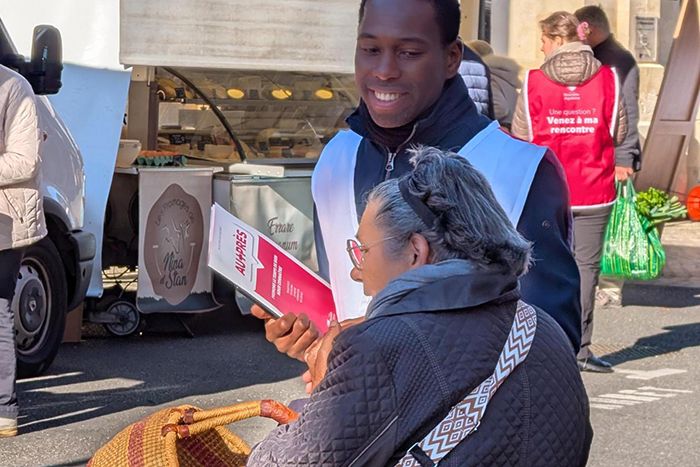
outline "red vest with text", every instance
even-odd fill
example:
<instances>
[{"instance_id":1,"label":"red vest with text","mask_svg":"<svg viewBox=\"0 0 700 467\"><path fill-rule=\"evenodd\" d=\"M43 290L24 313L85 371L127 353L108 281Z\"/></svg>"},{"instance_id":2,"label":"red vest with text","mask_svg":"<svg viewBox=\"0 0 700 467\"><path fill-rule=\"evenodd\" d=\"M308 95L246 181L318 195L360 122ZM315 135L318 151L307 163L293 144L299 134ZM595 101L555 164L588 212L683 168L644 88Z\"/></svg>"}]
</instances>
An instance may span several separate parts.
<instances>
[{"instance_id":1,"label":"red vest with text","mask_svg":"<svg viewBox=\"0 0 700 467\"><path fill-rule=\"evenodd\" d=\"M577 207L601 205L614 201L616 194L614 184L615 176L614 131L617 125L618 84L614 71L608 67L604 66L587 81L578 86L568 86L551 80L540 70L530 70L524 90L532 143L551 148L562 164L568 181L572 206Z\"/></svg>"}]
</instances>

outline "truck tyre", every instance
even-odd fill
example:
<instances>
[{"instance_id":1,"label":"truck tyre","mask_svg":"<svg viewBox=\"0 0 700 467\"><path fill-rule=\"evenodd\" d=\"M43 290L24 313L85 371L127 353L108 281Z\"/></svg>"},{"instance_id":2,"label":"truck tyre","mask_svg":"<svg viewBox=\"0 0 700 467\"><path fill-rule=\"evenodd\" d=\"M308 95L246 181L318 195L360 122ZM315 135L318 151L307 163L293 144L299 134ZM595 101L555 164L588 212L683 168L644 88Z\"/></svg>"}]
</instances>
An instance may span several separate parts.
<instances>
[{"instance_id":1,"label":"truck tyre","mask_svg":"<svg viewBox=\"0 0 700 467\"><path fill-rule=\"evenodd\" d=\"M67 307L67 284L65 270L57 249L48 236L26 249L21 266L12 304L15 320L15 330L17 346L17 374L19 378L34 376L41 374L50 366L57 353L63 337Z\"/></svg>"}]
</instances>

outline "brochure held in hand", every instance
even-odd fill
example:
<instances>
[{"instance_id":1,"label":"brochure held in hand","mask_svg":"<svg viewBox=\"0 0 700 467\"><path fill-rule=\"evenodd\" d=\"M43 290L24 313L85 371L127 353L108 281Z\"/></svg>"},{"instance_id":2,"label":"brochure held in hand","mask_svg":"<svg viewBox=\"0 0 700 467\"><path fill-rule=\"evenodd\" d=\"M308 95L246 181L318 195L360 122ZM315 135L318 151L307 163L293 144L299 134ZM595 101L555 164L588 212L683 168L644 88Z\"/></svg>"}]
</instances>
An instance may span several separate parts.
<instances>
[{"instance_id":1,"label":"brochure held in hand","mask_svg":"<svg viewBox=\"0 0 700 467\"><path fill-rule=\"evenodd\" d=\"M336 319L335 305L329 284L271 240L217 204L213 204L211 214L208 266L230 281L242 292L274 316L279 317L289 313L297 315L303 313L307 315L321 333L325 333L331 321Z\"/></svg>"}]
</instances>

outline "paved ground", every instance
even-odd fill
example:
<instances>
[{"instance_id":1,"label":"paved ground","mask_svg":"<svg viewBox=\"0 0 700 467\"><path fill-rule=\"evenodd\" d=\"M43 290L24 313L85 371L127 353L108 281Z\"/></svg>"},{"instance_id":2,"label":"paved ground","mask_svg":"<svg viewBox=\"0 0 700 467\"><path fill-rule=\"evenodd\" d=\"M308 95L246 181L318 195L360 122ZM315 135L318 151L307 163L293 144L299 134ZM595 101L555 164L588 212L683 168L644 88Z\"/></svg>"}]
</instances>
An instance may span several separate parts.
<instances>
[{"instance_id":1,"label":"paved ground","mask_svg":"<svg viewBox=\"0 0 700 467\"><path fill-rule=\"evenodd\" d=\"M583 374L590 400L592 420L596 434L591 453L590 466L698 465L696 454L700 434L694 425L700 413L699 377L700 337L700 222L683 221L665 225L661 236L668 259L661 278L648 282L626 283L621 289L613 290L611 304L597 311L594 351L616 365L616 372L612 375Z\"/></svg>"},{"instance_id":2,"label":"paved ground","mask_svg":"<svg viewBox=\"0 0 700 467\"><path fill-rule=\"evenodd\" d=\"M700 431L696 422L700 412L700 289L658 287L650 286L626 286L623 292L623 307L606 307L597 312L594 340L594 351L616 365L616 373L608 375L583 374L591 405L591 417L595 433L589 466L647 466L651 465L680 466L698 465L697 452Z\"/></svg>"},{"instance_id":3,"label":"paved ground","mask_svg":"<svg viewBox=\"0 0 700 467\"><path fill-rule=\"evenodd\" d=\"M655 283L659 285L664 285L694 287L700 287L700 222L683 221L666 225L662 232L662 240L667 256L667 262L662 275Z\"/></svg>"}]
</instances>

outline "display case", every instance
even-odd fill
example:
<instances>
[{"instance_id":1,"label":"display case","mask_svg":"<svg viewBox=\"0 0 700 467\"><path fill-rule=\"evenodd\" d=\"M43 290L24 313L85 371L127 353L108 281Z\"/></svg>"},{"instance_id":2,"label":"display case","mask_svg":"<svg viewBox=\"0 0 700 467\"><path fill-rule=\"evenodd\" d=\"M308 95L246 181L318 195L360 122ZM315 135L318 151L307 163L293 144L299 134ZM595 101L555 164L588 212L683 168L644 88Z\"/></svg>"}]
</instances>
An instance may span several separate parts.
<instances>
[{"instance_id":1,"label":"display case","mask_svg":"<svg viewBox=\"0 0 700 467\"><path fill-rule=\"evenodd\" d=\"M324 145L345 125L345 120L355 107L358 100L352 75L291 72L211 70L157 67L155 75L158 87L158 128L157 149L185 155L197 160L236 162L250 162L274 159L274 163L283 164L294 159L317 159Z\"/></svg>"}]
</instances>

